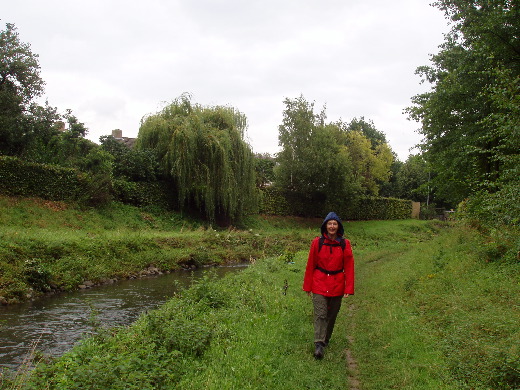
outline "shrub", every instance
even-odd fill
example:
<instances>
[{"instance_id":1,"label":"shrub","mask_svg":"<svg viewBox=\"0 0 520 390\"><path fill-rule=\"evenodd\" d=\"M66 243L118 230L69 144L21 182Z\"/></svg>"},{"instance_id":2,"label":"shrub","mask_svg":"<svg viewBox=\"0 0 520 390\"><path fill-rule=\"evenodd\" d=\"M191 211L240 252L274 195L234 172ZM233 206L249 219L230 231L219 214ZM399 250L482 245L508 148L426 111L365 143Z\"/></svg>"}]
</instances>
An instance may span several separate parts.
<instances>
[{"instance_id":1,"label":"shrub","mask_svg":"<svg viewBox=\"0 0 520 390\"><path fill-rule=\"evenodd\" d=\"M113 191L116 199L124 203L136 206L156 206L171 210L176 202L174 199L175 194L169 183L160 181L154 182L136 182L119 179L113 181Z\"/></svg>"},{"instance_id":2,"label":"shrub","mask_svg":"<svg viewBox=\"0 0 520 390\"><path fill-rule=\"evenodd\" d=\"M75 200L79 198L81 194L89 193L88 188L88 180L87 176L74 169L50 165L26 162L14 157L0 156L0 192L10 196L39 197L50 200Z\"/></svg>"},{"instance_id":3,"label":"shrub","mask_svg":"<svg viewBox=\"0 0 520 390\"><path fill-rule=\"evenodd\" d=\"M359 197L357 198L323 205L318 201L314 210L308 210L312 217L322 217L332 210L336 211L343 219L354 220L382 220L405 219L411 218L412 212L412 202L408 200L397 199L393 198L371 197ZM299 209L303 206L295 204L296 200L288 197L284 192L273 188L262 189L260 214L275 215L283 216L294 215L295 210Z\"/></svg>"}]
</instances>

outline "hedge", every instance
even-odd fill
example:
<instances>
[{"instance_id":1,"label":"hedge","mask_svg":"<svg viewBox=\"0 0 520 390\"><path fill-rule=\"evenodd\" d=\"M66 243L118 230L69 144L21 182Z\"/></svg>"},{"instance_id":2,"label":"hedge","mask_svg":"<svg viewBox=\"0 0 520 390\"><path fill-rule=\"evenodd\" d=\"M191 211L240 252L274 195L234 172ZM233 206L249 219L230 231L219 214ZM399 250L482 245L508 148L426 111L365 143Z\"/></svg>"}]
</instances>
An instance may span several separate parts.
<instances>
[{"instance_id":1,"label":"hedge","mask_svg":"<svg viewBox=\"0 0 520 390\"><path fill-rule=\"evenodd\" d=\"M354 220L385 220L408 219L412 217L412 202L413 201L393 198L373 197L360 197L346 204L339 205L338 210L338 214L346 216L345 219Z\"/></svg>"},{"instance_id":2,"label":"hedge","mask_svg":"<svg viewBox=\"0 0 520 390\"><path fill-rule=\"evenodd\" d=\"M322 217L330 211L334 211L345 220L384 220L407 219L411 218L412 212L412 201L392 198L374 197L359 197L352 200L340 202L333 206L331 210L327 209L327 206L316 203L312 204L312 209L305 209L306 216L318 217ZM260 214L287 216L300 214L303 206L291 202L283 192L272 188L262 190Z\"/></svg>"},{"instance_id":3,"label":"hedge","mask_svg":"<svg viewBox=\"0 0 520 390\"><path fill-rule=\"evenodd\" d=\"M74 169L51 165L33 163L21 160L15 157L5 156L0 156L0 193L10 196L38 197L50 200L76 200L83 195L89 190L89 181L86 175Z\"/></svg>"}]
</instances>

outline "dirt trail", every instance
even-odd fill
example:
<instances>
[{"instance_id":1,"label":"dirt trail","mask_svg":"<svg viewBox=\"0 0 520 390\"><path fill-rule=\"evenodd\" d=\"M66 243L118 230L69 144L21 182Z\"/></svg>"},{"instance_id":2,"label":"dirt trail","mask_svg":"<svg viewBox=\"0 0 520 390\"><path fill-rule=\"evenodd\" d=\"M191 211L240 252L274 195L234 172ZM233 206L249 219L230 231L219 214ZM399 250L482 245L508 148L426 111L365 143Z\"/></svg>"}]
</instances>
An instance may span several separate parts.
<instances>
[{"instance_id":1,"label":"dirt trail","mask_svg":"<svg viewBox=\"0 0 520 390\"><path fill-rule=\"evenodd\" d=\"M357 363L349 347L345 350L347 367L347 371L349 383L349 390L361 390L361 386L360 382L358 378L358 368ZM348 309L348 317L352 317L355 309L355 305L351 304ZM352 345L354 341L354 337L350 334L348 337L349 345Z\"/></svg>"}]
</instances>

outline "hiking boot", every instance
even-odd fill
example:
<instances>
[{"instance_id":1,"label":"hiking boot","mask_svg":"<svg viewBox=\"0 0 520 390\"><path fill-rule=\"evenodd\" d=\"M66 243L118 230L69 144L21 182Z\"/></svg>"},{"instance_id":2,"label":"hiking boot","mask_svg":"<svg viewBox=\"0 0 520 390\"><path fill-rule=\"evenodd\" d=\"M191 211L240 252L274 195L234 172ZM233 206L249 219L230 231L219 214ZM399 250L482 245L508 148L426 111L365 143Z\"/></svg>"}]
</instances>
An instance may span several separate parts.
<instances>
[{"instance_id":1,"label":"hiking boot","mask_svg":"<svg viewBox=\"0 0 520 390\"><path fill-rule=\"evenodd\" d=\"M322 359L324 355L324 345L322 342L318 342L316 343L315 344L315 350L314 355L315 359Z\"/></svg>"}]
</instances>

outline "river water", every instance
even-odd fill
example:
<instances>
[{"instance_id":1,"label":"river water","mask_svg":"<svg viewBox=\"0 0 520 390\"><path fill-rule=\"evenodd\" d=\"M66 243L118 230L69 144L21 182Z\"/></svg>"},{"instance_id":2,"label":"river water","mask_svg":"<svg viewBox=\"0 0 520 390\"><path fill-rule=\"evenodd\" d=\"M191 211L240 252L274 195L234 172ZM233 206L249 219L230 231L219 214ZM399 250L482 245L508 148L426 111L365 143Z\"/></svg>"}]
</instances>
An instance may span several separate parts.
<instances>
[{"instance_id":1,"label":"river water","mask_svg":"<svg viewBox=\"0 0 520 390\"><path fill-rule=\"evenodd\" d=\"M57 294L30 302L9 306L0 307L0 367L18 368L35 344L37 350L49 356L59 356L68 350L79 340L93 330L93 320L103 327L112 327L131 324L143 312L157 307L173 296L175 292L187 287L195 280L203 276L204 270L181 271L163 275L131 280L124 280L111 285L100 286L89 289ZM220 267L212 269L219 276L242 269L239 265L231 267Z\"/></svg>"}]
</instances>

